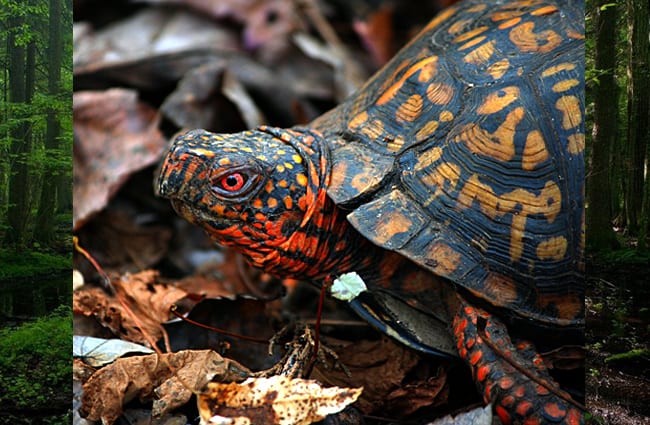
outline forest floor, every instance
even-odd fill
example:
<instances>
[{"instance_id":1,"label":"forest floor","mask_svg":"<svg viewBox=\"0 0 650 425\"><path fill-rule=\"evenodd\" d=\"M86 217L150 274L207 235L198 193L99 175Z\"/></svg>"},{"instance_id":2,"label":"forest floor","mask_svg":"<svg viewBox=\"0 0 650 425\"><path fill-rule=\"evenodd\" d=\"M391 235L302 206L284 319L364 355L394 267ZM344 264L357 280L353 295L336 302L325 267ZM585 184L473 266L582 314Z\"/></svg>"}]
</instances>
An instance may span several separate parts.
<instances>
[{"instance_id":1,"label":"forest floor","mask_svg":"<svg viewBox=\"0 0 650 425\"><path fill-rule=\"evenodd\" d=\"M607 258L589 259L588 264L589 276L587 284L587 332L588 352L586 381L587 387L587 405L598 423L617 425L650 424L650 351L649 347L650 333L650 288L648 281L650 270L648 259L630 255L626 257L622 255Z\"/></svg>"}]
</instances>

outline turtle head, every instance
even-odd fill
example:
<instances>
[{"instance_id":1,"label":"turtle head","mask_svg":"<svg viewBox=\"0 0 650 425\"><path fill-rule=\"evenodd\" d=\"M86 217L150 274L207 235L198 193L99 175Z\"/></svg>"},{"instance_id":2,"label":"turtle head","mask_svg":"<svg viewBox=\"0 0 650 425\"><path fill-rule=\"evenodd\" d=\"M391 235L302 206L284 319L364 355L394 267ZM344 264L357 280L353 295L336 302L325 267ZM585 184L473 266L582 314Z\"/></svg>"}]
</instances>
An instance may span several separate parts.
<instances>
[{"instance_id":1,"label":"turtle head","mask_svg":"<svg viewBox=\"0 0 650 425\"><path fill-rule=\"evenodd\" d=\"M158 195L170 199L177 213L193 224L201 226L219 244L234 247L246 255L255 265L268 268L267 257L274 251L285 250L290 238L309 222L310 218L324 201L328 172L328 162L324 158L319 135L310 131L290 130L267 127L260 127L254 130L233 134L216 134L201 130L193 130L176 138L163 162L156 186Z\"/></svg>"}]
</instances>

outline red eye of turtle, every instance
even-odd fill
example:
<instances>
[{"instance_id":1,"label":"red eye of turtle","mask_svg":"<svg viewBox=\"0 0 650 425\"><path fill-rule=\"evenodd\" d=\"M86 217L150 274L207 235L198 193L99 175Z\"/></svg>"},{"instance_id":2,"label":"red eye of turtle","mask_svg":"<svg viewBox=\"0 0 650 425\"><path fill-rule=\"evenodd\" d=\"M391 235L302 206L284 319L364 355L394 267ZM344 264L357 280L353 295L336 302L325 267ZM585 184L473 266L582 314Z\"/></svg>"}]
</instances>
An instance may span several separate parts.
<instances>
[{"instance_id":1,"label":"red eye of turtle","mask_svg":"<svg viewBox=\"0 0 650 425\"><path fill-rule=\"evenodd\" d=\"M243 175L238 172L234 172L236 173L229 174L221 178L220 184L223 189L230 192L235 192L241 189L244 185L246 181Z\"/></svg>"}]
</instances>

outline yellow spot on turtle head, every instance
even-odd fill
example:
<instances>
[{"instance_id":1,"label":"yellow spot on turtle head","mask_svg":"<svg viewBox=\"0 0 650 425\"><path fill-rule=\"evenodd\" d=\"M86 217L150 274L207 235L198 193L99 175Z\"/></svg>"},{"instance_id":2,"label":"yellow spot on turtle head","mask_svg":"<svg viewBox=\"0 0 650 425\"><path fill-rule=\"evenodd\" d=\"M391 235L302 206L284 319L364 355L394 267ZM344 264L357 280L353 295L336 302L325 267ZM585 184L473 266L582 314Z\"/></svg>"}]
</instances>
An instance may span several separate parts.
<instances>
[{"instance_id":1,"label":"yellow spot on turtle head","mask_svg":"<svg viewBox=\"0 0 650 425\"><path fill-rule=\"evenodd\" d=\"M286 151L281 149L280 149L276 151L278 154L282 155L286 153Z\"/></svg>"},{"instance_id":2,"label":"yellow spot on turtle head","mask_svg":"<svg viewBox=\"0 0 650 425\"><path fill-rule=\"evenodd\" d=\"M293 164L289 162L285 162L284 165L285 167L289 169L293 169Z\"/></svg>"},{"instance_id":3,"label":"yellow spot on turtle head","mask_svg":"<svg viewBox=\"0 0 650 425\"><path fill-rule=\"evenodd\" d=\"M195 154L204 156L207 158L211 158L215 156L215 153L212 151L202 148L196 148L192 150Z\"/></svg>"},{"instance_id":4,"label":"yellow spot on turtle head","mask_svg":"<svg viewBox=\"0 0 650 425\"><path fill-rule=\"evenodd\" d=\"M302 163L302 157L299 155L295 154L291 157L294 162L298 164Z\"/></svg>"},{"instance_id":5,"label":"yellow spot on turtle head","mask_svg":"<svg viewBox=\"0 0 650 425\"><path fill-rule=\"evenodd\" d=\"M230 158L226 157L224 157L218 160L218 165L223 166L230 165L231 163L231 162Z\"/></svg>"},{"instance_id":6,"label":"yellow spot on turtle head","mask_svg":"<svg viewBox=\"0 0 650 425\"><path fill-rule=\"evenodd\" d=\"M285 171L285 167L283 165L279 164L276 166L276 170L279 172L283 172Z\"/></svg>"},{"instance_id":7,"label":"yellow spot on turtle head","mask_svg":"<svg viewBox=\"0 0 650 425\"><path fill-rule=\"evenodd\" d=\"M300 173L296 176L296 180L299 185L304 187L305 186L307 185L308 181L307 177L304 174Z\"/></svg>"},{"instance_id":8,"label":"yellow spot on turtle head","mask_svg":"<svg viewBox=\"0 0 650 425\"><path fill-rule=\"evenodd\" d=\"M262 161L266 161L267 159L268 158L264 155L256 155L256 158Z\"/></svg>"},{"instance_id":9,"label":"yellow spot on turtle head","mask_svg":"<svg viewBox=\"0 0 650 425\"><path fill-rule=\"evenodd\" d=\"M240 150L244 152L251 153L253 152L252 148L244 146L240 147Z\"/></svg>"}]
</instances>

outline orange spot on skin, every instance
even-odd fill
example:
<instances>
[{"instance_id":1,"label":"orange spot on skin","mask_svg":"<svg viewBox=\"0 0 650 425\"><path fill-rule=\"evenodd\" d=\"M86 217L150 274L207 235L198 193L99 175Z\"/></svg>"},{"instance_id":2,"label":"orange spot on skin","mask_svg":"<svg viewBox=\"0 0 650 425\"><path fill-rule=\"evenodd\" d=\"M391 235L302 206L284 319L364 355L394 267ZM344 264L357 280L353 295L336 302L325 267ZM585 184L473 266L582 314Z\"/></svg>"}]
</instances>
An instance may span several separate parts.
<instances>
[{"instance_id":1,"label":"orange spot on skin","mask_svg":"<svg viewBox=\"0 0 650 425\"><path fill-rule=\"evenodd\" d=\"M274 189L273 181L269 179L265 185L265 189L266 193L270 193L269 194L273 192L275 188Z\"/></svg>"},{"instance_id":2,"label":"orange spot on skin","mask_svg":"<svg viewBox=\"0 0 650 425\"><path fill-rule=\"evenodd\" d=\"M510 39L523 53L533 52L546 53L554 49L560 45L562 41L562 37L552 30L545 30L538 33L534 33L535 25L533 22L525 22L513 28L510 32Z\"/></svg>"},{"instance_id":3,"label":"orange spot on skin","mask_svg":"<svg viewBox=\"0 0 650 425\"><path fill-rule=\"evenodd\" d=\"M471 355L469 360L470 364L475 366L482 357L482 352L480 351L476 351Z\"/></svg>"},{"instance_id":4,"label":"orange spot on skin","mask_svg":"<svg viewBox=\"0 0 650 425\"><path fill-rule=\"evenodd\" d=\"M489 372L489 367L487 366L482 366L478 368L477 373L477 378L479 382L483 382L486 378Z\"/></svg>"},{"instance_id":5,"label":"orange spot on skin","mask_svg":"<svg viewBox=\"0 0 650 425\"><path fill-rule=\"evenodd\" d=\"M296 180L299 185L304 187L306 186L308 182L307 177L303 174L301 173L296 176Z\"/></svg>"},{"instance_id":6,"label":"orange spot on skin","mask_svg":"<svg viewBox=\"0 0 650 425\"><path fill-rule=\"evenodd\" d=\"M479 44L484 41L487 37L485 36L481 36L473 39L469 41L463 45L458 48L459 51L465 50L469 48L473 47Z\"/></svg>"},{"instance_id":7,"label":"orange spot on skin","mask_svg":"<svg viewBox=\"0 0 650 425\"><path fill-rule=\"evenodd\" d=\"M514 385L514 383L513 379L508 376L505 376L499 380L499 387L504 390L506 390L510 388Z\"/></svg>"},{"instance_id":8,"label":"orange spot on skin","mask_svg":"<svg viewBox=\"0 0 650 425\"><path fill-rule=\"evenodd\" d=\"M506 409L499 405L497 406L496 406L495 410L501 421L504 425L510 425L511 421L510 417Z\"/></svg>"},{"instance_id":9,"label":"orange spot on skin","mask_svg":"<svg viewBox=\"0 0 650 425\"><path fill-rule=\"evenodd\" d=\"M253 199L252 205L254 208L259 209L263 207L263 202L261 199L257 198L254 201Z\"/></svg>"},{"instance_id":10,"label":"orange spot on skin","mask_svg":"<svg viewBox=\"0 0 650 425\"><path fill-rule=\"evenodd\" d=\"M283 201L286 208L287 209L291 209L293 205L293 200L291 196L288 195L283 198Z\"/></svg>"},{"instance_id":11,"label":"orange spot on skin","mask_svg":"<svg viewBox=\"0 0 650 425\"><path fill-rule=\"evenodd\" d=\"M567 425L578 425L582 423L583 416L578 410L574 408L570 408L568 413L565 419Z\"/></svg>"},{"instance_id":12,"label":"orange spot on skin","mask_svg":"<svg viewBox=\"0 0 650 425\"><path fill-rule=\"evenodd\" d=\"M266 221L267 219L267 217L263 214L258 212L257 214L256 212L254 216L257 221L262 222Z\"/></svg>"},{"instance_id":13,"label":"orange spot on skin","mask_svg":"<svg viewBox=\"0 0 650 425\"><path fill-rule=\"evenodd\" d=\"M525 393L525 387L520 385L514 389L512 393L518 398L520 398L524 397Z\"/></svg>"},{"instance_id":14,"label":"orange spot on skin","mask_svg":"<svg viewBox=\"0 0 650 425\"><path fill-rule=\"evenodd\" d=\"M559 405L556 403L549 403L544 406L544 411L550 416L554 418L560 419L566 416L567 411Z\"/></svg>"},{"instance_id":15,"label":"orange spot on skin","mask_svg":"<svg viewBox=\"0 0 650 425\"><path fill-rule=\"evenodd\" d=\"M516 408L516 412L521 416L527 416L532 409L532 403L529 402L525 400L519 403Z\"/></svg>"},{"instance_id":16,"label":"orange spot on skin","mask_svg":"<svg viewBox=\"0 0 650 425\"><path fill-rule=\"evenodd\" d=\"M230 158L226 157L225 157L218 159L218 165L221 166L226 166L231 164L231 162Z\"/></svg>"},{"instance_id":17,"label":"orange spot on skin","mask_svg":"<svg viewBox=\"0 0 650 425\"><path fill-rule=\"evenodd\" d=\"M503 397L501 401L501 405L504 406L508 407L513 405L515 403L515 399L512 395L508 395L504 397Z\"/></svg>"},{"instance_id":18,"label":"orange spot on skin","mask_svg":"<svg viewBox=\"0 0 650 425\"><path fill-rule=\"evenodd\" d=\"M278 202L275 198L271 197L267 199L267 205L269 208L273 208L277 207L278 203Z\"/></svg>"}]
</instances>

